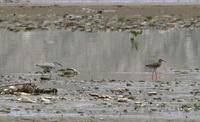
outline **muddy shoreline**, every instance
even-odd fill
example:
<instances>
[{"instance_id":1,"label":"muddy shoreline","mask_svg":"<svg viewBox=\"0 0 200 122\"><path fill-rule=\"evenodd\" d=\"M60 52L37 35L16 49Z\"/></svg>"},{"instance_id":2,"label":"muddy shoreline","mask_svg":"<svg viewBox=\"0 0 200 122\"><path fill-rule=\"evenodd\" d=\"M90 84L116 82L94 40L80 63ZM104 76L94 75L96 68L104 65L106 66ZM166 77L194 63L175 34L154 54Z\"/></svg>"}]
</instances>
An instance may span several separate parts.
<instances>
[{"instance_id":1,"label":"muddy shoreline","mask_svg":"<svg viewBox=\"0 0 200 122\"><path fill-rule=\"evenodd\" d=\"M173 119L158 117L157 118L155 117L150 116L146 117L142 117L124 116L100 116L82 117L65 117L61 115L57 115L53 117L34 117L27 117L29 116L24 117L20 117L4 116L0 115L0 121L9 122L31 122L35 121L44 122L78 122L122 122L120 121L129 122L146 122L144 121L153 122L157 121L162 122L169 122L167 121L174 122L199 122L199 119L181 118Z\"/></svg>"},{"instance_id":2,"label":"muddy shoreline","mask_svg":"<svg viewBox=\"0 0 200 122\"><path fill-rule=\"evenodd\" d=\"M199 113L200 108L199 85L198 80L191 78L199 75L199 69L192 71L183 71L171 72L168 77L160 81L154 82L147 80L151 77L151 73L145 74L140 78L143 80L134 80L104 79L98 80L94 79L88 80L78 80L71 78L67 79L61 78L54 78L47 80L41 80L40 76L29 76L33 74L23 74L20 76L8 74L1 74L1 84L14 83L22 83L31 81L44 88L58 88L58 95L53 95L49 94L35 95L21 93L20 95L13 95L11 94L1 95L0 106L0 121L17 121L21 122L30 121L40 121L44 122L51 121L90 122L103 121L101 122L120 121L131 122L133 121L142 122L146 121L151 122L158 121L165 122L169 121L174 122L184 121L189 122L196 122L200 120ZM121 31L129 31L151 29L165 30L174 29L192 29L200 27L200 12L200 5L83 5L79 6L75 5L70 6L56 5L47 6L47 5L40 6L36 5L1 5L0 10L0 31L7 30L15 32L23 32L35 30L50 31L61 29L71 31L102 32Z\"/></svg>"},{"instance_id":3,"label":"muddy shoreline","mask_svg":"<svg viewBox=\"0 0 200 122\"><path fill-rule=\"evenodd\" d=\"M4 6L2 5L0 9L0 29L13 31L16 32L22 31L41 30L47 30L62 29L70 31L103 32L118 31L128 31L150 29L154 29L165 30L177 28L179 29L186 28L192 29L200 27L200 14L196 11L200 11L200 5L49 5L51 6L46 5L42 6L36 5L10 5Z\"/></svg>"},{"instance_id":4,"label":"muddy shoreline","mask_svg":"<svg viewBox=\"0 0 200 122\"><path fill-rule=\"evenodd\" d=\"M150 122L157 121L165 122L169 121L176 122L182 121L191 122L195 122L199 121L199 112L200 108L199 101L200 101L198 88L200 84L197 81L187 76L198 75L198 72L193 74L189 72L184 74L181 71L167 76L173 79L164 78L162 81L138 80L139 81L131 80L124 80L110 79L94 80L96 79L88 80L63 79L54 77L50 80L39 80L41 76L35 75L31 76L30 74L18 75L5 75L1 79L2 84L22 83L26 83L29 81L36 84L42 88L54 88L58 89L57 95L49 94L32 95L27 93L19 92L18 95L8 94L1 94L0 106L1 120L5 119L8 121L45 121L90 121L94 122L103 121L123 121L127 122L132 121L146 121ZM144 77L150 78L150 73L143 76Z\"/></svg>"}]
</instances>

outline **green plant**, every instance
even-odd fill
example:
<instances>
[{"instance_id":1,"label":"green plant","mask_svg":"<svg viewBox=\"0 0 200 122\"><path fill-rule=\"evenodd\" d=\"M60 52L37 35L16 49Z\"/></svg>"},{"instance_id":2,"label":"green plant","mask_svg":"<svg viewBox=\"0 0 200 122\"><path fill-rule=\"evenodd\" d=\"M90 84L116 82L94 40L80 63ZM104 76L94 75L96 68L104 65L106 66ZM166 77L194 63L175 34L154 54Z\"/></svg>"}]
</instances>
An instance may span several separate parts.
<instances>
[{"instance_id":1,"label":"green plant","mask_svg":"<svg viewBox=\"0 0 200 122\"><path fill-rule=\"evenodd\" d=\"M139 43L136 39L138 36L142 34L142 30L137 31L135 30L133 31L131 31L131 37L130 39L131 43L133 49L134 47L137 51L139 48Z\"/></svg>"}]
</instances>

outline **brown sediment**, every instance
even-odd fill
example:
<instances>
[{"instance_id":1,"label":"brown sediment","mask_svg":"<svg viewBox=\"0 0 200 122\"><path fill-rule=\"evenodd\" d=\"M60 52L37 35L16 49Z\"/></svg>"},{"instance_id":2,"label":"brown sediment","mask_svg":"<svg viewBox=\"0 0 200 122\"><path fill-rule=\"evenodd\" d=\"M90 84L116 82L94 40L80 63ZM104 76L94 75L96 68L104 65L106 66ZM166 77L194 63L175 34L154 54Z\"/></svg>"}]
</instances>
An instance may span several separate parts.
<instances>
[{"instance_id":1,"label":"brown sediment","mask_svg":"<svg viewBox=\"0 0 200 122\"><path fill-rule=\"evenodd\" d=\"M77 30L90 32L99 31L129 31L137 29L141 29L154 28L158 29L181 28L196 28L200 27L200 13L197 11L200 11L200 5L133 5L135 4L128 5L123 5L9 5L5 6L1 5L0 10L0 18L1 16L0 25L0 29L5 29L16 32L21 31L41 30L58 29L65 29L71 31Z\"/></svg>"},{"instance_id":2,"label":"brown sediment","mask_svg":"<svg viewBox=\"0 0 200 122\"><path fill-rule=\"evenodd\" d=\"M104 15L109 17L114 15L125 16L129 18L133 17L136 15L146 16L150 16L155 17L153 16L169 15L178 17L182 19L199 17L200 15L199 10L200 12L200 5L136 5L132 4L130 5L121 5L119 8L119 5L42 5L44 6L38 5L15 5L9 6L9 5L0 7L1 15L2 18L5 17L10 14L22 15L26 15L28 20L29 19L34 20L34 19L41 18L46 19L47 16L52 14L56 14L58 16L62 16L67 13L73 14L88 15L93 14L91 13L87 13L83 11L82 12L82 8L87 8L95 10L106 10L109 12L104 12L103 13ZM37 17L37 13L42 15L41 17ZM113 15L113 11L108 11L108 10L112 10L116 11Z\"/></svg>"}]
</instances>

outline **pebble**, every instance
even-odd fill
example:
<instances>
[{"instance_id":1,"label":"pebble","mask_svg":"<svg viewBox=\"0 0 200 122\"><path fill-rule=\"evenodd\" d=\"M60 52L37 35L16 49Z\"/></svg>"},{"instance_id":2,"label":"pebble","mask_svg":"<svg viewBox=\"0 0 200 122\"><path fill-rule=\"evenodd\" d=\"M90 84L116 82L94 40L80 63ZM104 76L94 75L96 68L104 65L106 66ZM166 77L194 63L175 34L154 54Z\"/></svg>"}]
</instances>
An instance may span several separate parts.
<instances>
[{"instance_id":1,"label":"pebble","mask_svg":"<svg viewBox=\"0 0 200 122\"><path fill-rule=\"evenodd\" d=\"M120 102L128 102L131 101L127 98L118 98L117 101Z\"/></svg>"},{"instance_id":2,"label":"pebble","mask_svg":"<svg viewBox=\"0 0 200 122\"><path fill-rule=\"evenodd\" d=\"M151 92L146 93L148 94L148 96L158 95L157 94L157 92L153 91Z\"/></svg>"},{"instance_id":3,"label":"pebble","mask_svg":"<svg viewBox=\"0 0 200 122\"><path fill-rule=\"evenodd\" d=\"M36 103L36 101L31 99L31 98L23 96L22 96L16 100L24 103Z\"/></svg>"},{"instance_id":4,"label":"pebble","mask_svg":"<svg viewBox=\"0 0 200 122\"><path fill-rule=\"evenodd\" d=\"M46 104L51 104L52 103L51 100L48 99L41 96L39 100L43 103Z\"/></svg>"},{"instance_id":5,"label":"pebble","mask_svg":"<svg viewBox=\"0 0 200 122\"><path fill-rule=\"evenodd\" d=\"M9 108L2 108L4 109L0 109L0 113L10 113L11 111L11 109Z\"/></svg>"}]
</instances>

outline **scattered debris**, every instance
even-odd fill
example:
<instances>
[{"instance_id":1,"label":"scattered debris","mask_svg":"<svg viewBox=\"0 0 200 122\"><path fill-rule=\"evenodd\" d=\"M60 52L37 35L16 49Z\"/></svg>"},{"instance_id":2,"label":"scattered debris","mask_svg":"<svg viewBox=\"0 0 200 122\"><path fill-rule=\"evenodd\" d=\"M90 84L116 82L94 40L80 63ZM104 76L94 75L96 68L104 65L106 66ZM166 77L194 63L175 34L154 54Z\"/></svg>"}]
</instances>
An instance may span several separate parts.
<instances>
[{"instance_id":1,"label":"scattered debris","mask_svg":"<svg viewBox=\"0 0 200 122\"><path fill-rule=\"evenodd\" d=\"M132 86L132 84L131 83L127 83L126 86Z\"/></svg>"},{"instance_id":2,"label":"scattered debris","mask_svg":"<svg viewBox=\"0 0 200 122\"><path fill-rule=\"evenodd\" d=\"M0 109L0 113L7 113L7 114L11 112L11 108L9 107L3 107L3 109Z\"/></svg>"},{"instance_id":3,"label":"scattered debris","mask_svg":"<svg viewBox=\"0 0 200 122\"><path fill-rule=\"evenodd\" d=\"M34 95L43 94L57 94L57 89L53 88L54 89L43 89L37 88L39 87L35 84L31 83L22 83L20 84L15 84L5 85L0 87L0 91L1 95L6 94L14 94L23 93L36 94Z\"/></svg>"},{"instance_id":4,"label":"scattered debris","mask_svg":"<svg viewBox=\"0 0 200 122\"><path fill-rule=\"evenodd\" d=\"M52 80L50 76L46 76L42 75L40 78L40 80L45 81L47 81Z\"/></svg>"},{"instance_id":5,"label":"scattered debris","mask_svg":"<svg viewBox=\"0 0 200 122\"><path fill-rule=\"evenodd\" d=\"M117 88L115 89L111 89L111 92L117 94L122 94L129 91L127 88Z\"/></svg>"},{"instance_id":6,"label":"scattered debris","mask_svg":"<svg viewBox=\"0 0 200 122\"><path fill-rule=\"evenodd\" d=\"M99 95L95 93L89 93L90 96L101 99L111 99L111 97L107 95Z\"/></svg>"},{"instance_id":7,"label":"scattered debris","mask_svg":"<svg viewBox=\"0 0 200 122\"><path fill-rule=\"evenodd\" d=\"M182 105L180 108L180 110L185 112L189 112L193 109L191 105L184 104L186 105Z\"/></svg>"},{"instance_id":8,"label":"scattered debris","mask_svg":"<svg viewBox=\"0 0 200 122\"><path fill-rule=\"evenodd\" d=\"M120 102L128 102L131 101L127 98L118 98L117 101Z\"/></svg>"},{"instance_id":9,"label":"scattered debris","mask_svg":"<svg viewBox=\"0 0 200 122\"><path fill-rule=\"evenodd\" d=\"M200 93L200 90L198 89L193 89L190 93L195 95L195 96Z\"/></svg>"},{"instance_id":10,"label":"scattered debris","mask_svg":"<svg viewBox=\"0 0 200 122\"><path fill-rule=\"evenodd\" d=\"M135 104L136 109L138 109L140 107L144 107L146 104L144 102L140 101L136 101Z\"/></svg>"},{"instance_id":11,"label":"scattered debris","mask_svg":"<svg viewBox=\"0 0 200 122\"><path fill-rule=\"evenodd\" d=\"M194 111L199 111L200 109L200 103L194 103Z\"/></svg>"},{"instance_id":12,"label":"scattered debris","mask_svg":"<svg viewBox=\"0 0 200 122\"><path fill-rule=\"evenodd\" d=\"M46 104L51 104L52 102L52 101L42 96L41 96L39 100L43 103Z\"/></svg>"},{"instance_id":13,"label":"scattered debris","mask_svg":"<svg viewBox=\"0 0 200 122\"><path fill-rule=\"evenodd\" d=\"M153 91L151 92L146 93L150 96L157 95L157 92Z\"/></svg>"},{"instance_id":14,"label":"scattered debris","mask_svg":"<svg viewBox=\"0 0 200 122\"><path fill-rule=\"evenodd\" d=\"M36 100L31 99L30 97L22 96L21 97L17 99L17 101L25 103L36 103Z\"/></svg>"},{"instance_id":15,"label":"scattered debris","mask_svg":"<svg viewBox=\"0 0 200 122\"><path fill-rule=\"evenodd\" d=\"M117 11L113 10L99 10L87 8L82 8L82 12L88 13L85 15L78 15L66 13L61 17L57 15L51 15L47 16L50 17L55 16L56 18L54 21L46 20L42 22L40 21L29 20L29 21L25 20L8 22L4 18L2 22L0 19L0 27L15 32L23 31L42 30L49 30L53 28L58 29L64 29L70 31L75 31L96 32L103 32L101 31L108 32L113 31L117 32L126 31L131 32L134 36L131 39L132 46L137 49L138 49L138 42L134 38L138 35L134 35L139 30L150 29L154 29L163 30L162 32L166 31L170 29L174 29L187 28L191 29L198 28L200 27L200 18L190 19L184 19L176 18L173 16L166 16L166 15L151 17L153 16L139 16L135 15L135 17L131 19L132 18L128 18L120 16L114 16L108 17L103 14L104 13L113 13ZM13 16L17 16L14 12ZM24 15L18 15L18 16L22 16L22 19ZM92 14L88 14L89 13L93 13ZM40 16L42 15L37 15Z\"/></svg>"},{"instance_id":16,"label":"scattered debris","mask_svg":"<svg viewBox=\"0 0 200 122\"><path fill-rule=\"evenodd\" d=\"M140 80L137 82L146 82L144 80Z\"/></svg>"}]
</instances>

